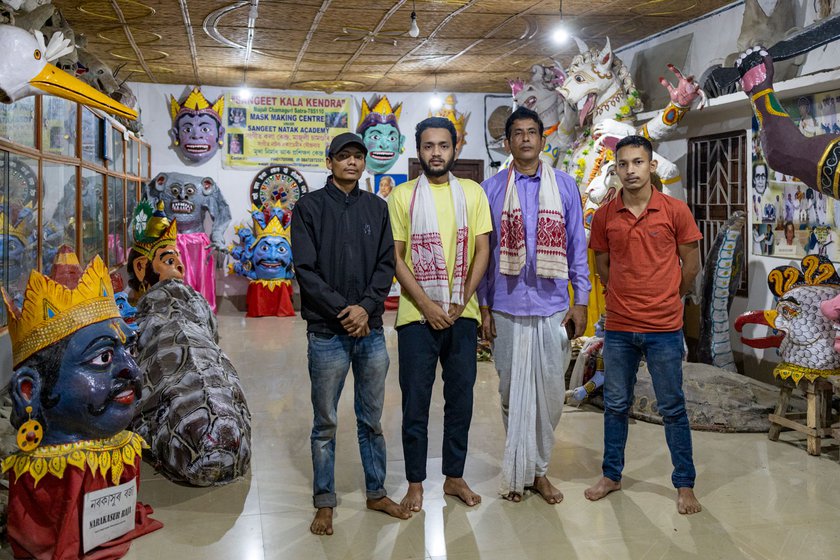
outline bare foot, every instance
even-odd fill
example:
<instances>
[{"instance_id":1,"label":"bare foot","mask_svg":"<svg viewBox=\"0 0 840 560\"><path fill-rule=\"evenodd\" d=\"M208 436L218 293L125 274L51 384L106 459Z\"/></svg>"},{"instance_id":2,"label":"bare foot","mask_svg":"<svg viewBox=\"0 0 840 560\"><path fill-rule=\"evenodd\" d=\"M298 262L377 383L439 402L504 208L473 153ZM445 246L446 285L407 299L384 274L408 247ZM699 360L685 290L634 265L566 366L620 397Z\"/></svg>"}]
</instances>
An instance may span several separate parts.
<instances>
[{"instance_id":1,"label":"bare foot","mask_svg":"<svg viewBox=\"0 0 840 560\"><path fill-rule=\"evenodd\" d=\"M409 519L412 515L411 510L404 506L396 503L386 496L378 499L368 499L366 502L367 508L373 510L382 512L399 519Z\"/></svg>"},{"instance_id":2,"label":"bare foot","mask_svg":"<svg viewBox=\"0 0 840 560\"><path fill-rule=\"evenodd\" d=\"M533 485L528 487L528 489L541 495L546 502L553 505L555 504L559 504L564 498L563 494L555 487L551 483L546 477L535 477Z\"/></svg>"},{"instance_id":3,"label":"bare foot","mask_svg":"<svg viewBox=\"0 0 840 560\"><path fill-rule=\"evenodd\" d=\"M475 506L481 502L481 497L472 491L464 480L463 478L446 477L443 487L444 493L461 499L467 506Z\"/></svg>"},{"instance_id":4,"label":"bare foot","mask_svg":"<svg viewBox=\"0 0 840 560\"><path fill-rule=\"evenodd\" d=\"M327 507L319 508L316 513L310 528L311 532L316 535L333 535L333 527L332 523L333 517L333 508Z\"/></svg>"},{"instance_id":5,"label":"bare foot","mask_svg":"<svg viewBox=\"0 0 840 560\"><path fill-rule=\"evenodd\" d=\"M612 480L606 477L602 477L595 485L585 490L584 494L586 498L592 501L596 501L601 499L610 493L621 489L621 483Z\"/></svg>"},{"instance_id":6,"label":"bare foot","mask_svg":"<svg viewBox=\"0 0 840 560\"><path fill-rule=\"evenodd\" d=\"M677 508L679 513L686 515L697 513L701 511L702 507L695 495L692 488L687 488L678 488L678 493Z\"/></svg>"},{"instance_id":7,"label":"bare foot","mask_svg":"<svg viewBox=\"0 0 840 560\"><path fill-rule=\"evenodd\" d=\"M516 492L511 492L506 495L503 496L503 498L509 501L517 503L521 501L521 494L520 494Z\"/></svg>"},{"instance_id":8,"label":"bare foot","mask_svg":"<svg viewBox=\"0 0 840 560\"><path fill-rule=\"evenodd\" d=\"M423 501L423 488L422 483L412 483L410 482L405 496L401 501L400 505L412 512L418 512L422 509Z\"/></svg>"}]
</instances>

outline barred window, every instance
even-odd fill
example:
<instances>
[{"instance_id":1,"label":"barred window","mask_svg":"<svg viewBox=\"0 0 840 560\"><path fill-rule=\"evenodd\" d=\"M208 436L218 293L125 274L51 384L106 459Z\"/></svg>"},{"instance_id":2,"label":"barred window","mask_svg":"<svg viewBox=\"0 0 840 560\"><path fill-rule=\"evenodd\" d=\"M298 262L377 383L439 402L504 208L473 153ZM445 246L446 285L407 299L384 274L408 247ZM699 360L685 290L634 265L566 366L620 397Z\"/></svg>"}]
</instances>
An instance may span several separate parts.
<instances>
[{"instance_id":1,"label":"barred window","mask_svg":"<svg viewBox=\"0 0 840 560\"><path fill-rule=\"evenodd\" d=\"M739 210L748 212L748 197L746 132L742 131L691 138L688 145L688 178L686 186L687 202L704 237L701 243L701 254L705 263L719 230L733 212ZM748 280L747 257L748 252L745 248L744 269L737 295L746 297ZM745 236L744 243L748 247L748 240Z\"/></svg>"}]
</instances>

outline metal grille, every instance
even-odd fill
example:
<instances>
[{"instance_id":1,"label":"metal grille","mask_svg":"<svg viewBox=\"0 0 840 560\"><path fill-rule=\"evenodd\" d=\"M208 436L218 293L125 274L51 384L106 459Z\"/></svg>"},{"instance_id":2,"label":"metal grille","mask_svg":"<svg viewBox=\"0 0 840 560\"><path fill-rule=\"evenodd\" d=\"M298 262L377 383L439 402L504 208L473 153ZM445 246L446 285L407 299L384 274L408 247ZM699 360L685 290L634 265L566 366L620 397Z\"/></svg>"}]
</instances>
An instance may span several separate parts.
<instances>
[{"instance_id":1,"label":"metal grille","mask_svg":"<svg viewBox=\"0 0 840 560\"><path fill-rule=\"evenodd\" d=\"M748 199L746 131L693 138L689 140L688 153L688 179L686 187L687 202L703 235L701 243L701 253L706 263L711 248L721 227L732 213L737 210L748 212ZM747 297L747 281L748 277L747 262L748 232L744 231L745 245L744 268L737 294Z\"/></svg>"}]
</instances>

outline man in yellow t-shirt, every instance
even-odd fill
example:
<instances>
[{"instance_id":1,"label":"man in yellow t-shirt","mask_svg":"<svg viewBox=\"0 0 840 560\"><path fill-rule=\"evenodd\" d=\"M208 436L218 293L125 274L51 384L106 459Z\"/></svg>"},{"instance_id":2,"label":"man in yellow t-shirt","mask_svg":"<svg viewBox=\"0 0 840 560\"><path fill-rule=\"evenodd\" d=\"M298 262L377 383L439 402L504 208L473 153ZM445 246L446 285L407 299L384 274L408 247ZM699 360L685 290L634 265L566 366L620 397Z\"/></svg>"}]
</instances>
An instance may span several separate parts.
<instances>
[{"instance_id":1,"label":"man in yellow t-shirt","mask_svg":"<svg viewBox=\"0 0 840 560\"><path fill-rule=\"evenodd\" d=\"M487 266L489 254L489 236L492 226L487 199L483 189L473 181L455 178L450 172L455 159L456 130L448 118L432 117L420 122L416 128L415 138L423 176L394 188L388 199L397 263L396 274L401 290L397 321L400 383L402 394L402 440L409 489L401 504L415 512L422 508L428 441L427 434L430 402L437 362L442 363L445 401L442 470L445 476L444 493L457 497L471 507L482 500L463 480L463 475L473 403L473 388L476 376L476 342L480 314L475 293Z\"/></svg>"}]
</instances>

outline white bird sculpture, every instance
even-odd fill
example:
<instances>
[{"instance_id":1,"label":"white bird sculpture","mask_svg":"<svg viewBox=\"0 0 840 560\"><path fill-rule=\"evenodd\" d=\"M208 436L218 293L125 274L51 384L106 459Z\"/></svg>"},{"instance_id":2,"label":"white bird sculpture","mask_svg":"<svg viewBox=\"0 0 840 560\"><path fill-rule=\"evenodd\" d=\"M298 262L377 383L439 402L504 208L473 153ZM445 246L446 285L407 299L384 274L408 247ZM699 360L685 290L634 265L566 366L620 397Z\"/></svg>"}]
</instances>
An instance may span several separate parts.
<instances>
[{"instance_id":1,"label":"white bird sculpture","mask_svg":"<svg viewBox=\"0 0 840 560\"><path fill-rule=\"evenodd\" d=\"M11 103L25 97L46 93L90 106L132 120L137 119L137 112L102 93L53 65L51 61L71 52L74 48L61 32L55 32L47 45L42 33L38 31L31 32L9 25L0 25L0 102Z\"/></svg>"}]
</instances>

